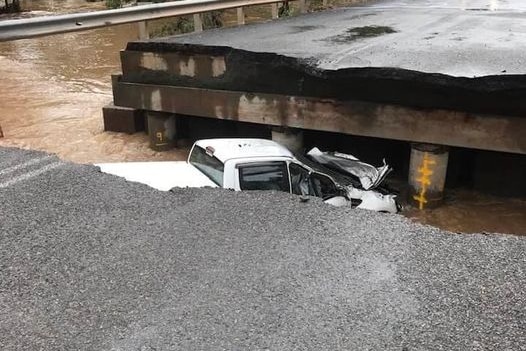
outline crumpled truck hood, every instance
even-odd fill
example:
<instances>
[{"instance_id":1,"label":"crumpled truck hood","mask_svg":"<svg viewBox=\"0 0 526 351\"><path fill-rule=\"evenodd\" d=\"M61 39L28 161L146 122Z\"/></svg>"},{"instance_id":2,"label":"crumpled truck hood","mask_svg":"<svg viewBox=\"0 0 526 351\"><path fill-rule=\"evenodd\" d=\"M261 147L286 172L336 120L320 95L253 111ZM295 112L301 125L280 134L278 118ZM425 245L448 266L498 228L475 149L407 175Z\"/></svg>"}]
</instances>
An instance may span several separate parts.
<instances>
[{"instance_id":1,"label":"crumpled truck hood","mask_svg":"<svg viewBox=\"0 0 526 351\"><path fill-rule=\"evenodd\" d=\"M380 167L376 167L367 163L363 162L351 155L335 152L323 152L314 146L307 154L312 160L336 171L358 178L364 190L369 190L378 187L392 170L390 166L383 161L384 164Z\"/></svg>"},{"instance_id":2,"label":"crumpled truck hood","mask_svg":"<svg viewBox=\"0 0 526 351\"><path fill-rule=\"evenodd\" d=\"M184 161L167 161L163 162L133 162L111 163L105 163L95 164L102 172L122 177L129 181L141 183L162 191L168 191L175 187L217 187L217 185L192 165Z\"/></svg>"}]
</instances>

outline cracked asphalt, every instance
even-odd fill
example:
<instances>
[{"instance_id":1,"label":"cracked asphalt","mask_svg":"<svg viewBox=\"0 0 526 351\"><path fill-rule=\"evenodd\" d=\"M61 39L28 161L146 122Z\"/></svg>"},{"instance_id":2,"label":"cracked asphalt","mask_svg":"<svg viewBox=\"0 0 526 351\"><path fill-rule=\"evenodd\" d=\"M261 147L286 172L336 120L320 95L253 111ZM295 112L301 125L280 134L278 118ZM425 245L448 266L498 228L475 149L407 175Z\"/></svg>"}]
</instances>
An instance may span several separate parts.
<instances>
[{"instance_id":1,"label":"cracked asphalt","mask_svg":"<svg viewBox=\"0 0 526 351\"><path fill-rule=\"evenodd\" d=\"M331 207L317 200L302 203L293 195L269 192L236 192L207 189L180 189L168 194L100 172L93 166L71 164L38 152L0 148L0 333L0 350L526 350L526 237L507 235L457 235L410 222L402 216Z\"/></svg>"}]
</instances>

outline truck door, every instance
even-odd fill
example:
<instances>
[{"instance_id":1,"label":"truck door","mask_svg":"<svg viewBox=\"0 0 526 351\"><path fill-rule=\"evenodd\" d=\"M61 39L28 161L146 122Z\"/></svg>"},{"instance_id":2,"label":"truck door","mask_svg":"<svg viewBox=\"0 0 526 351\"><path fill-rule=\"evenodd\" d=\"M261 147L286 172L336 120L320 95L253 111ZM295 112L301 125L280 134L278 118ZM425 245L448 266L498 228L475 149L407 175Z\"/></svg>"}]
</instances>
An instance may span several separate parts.
<instances>
[{"instance_id":1,"label":"truck door","mask_svg":"<svg viewBox=\"0 0 526 351\"><path fill-rule=\"evenodd\" d=\"M289 171L291 179L291 188L293 194L314 196L319 197L325 200L335 196L339 196L339 192L332 179L327 176L317 172L311 172L301 165L294 163L289 163Z\"/></svg>"},{"instance_id":2,"label":"truck door","mask_svg":"<svg viewBox=\"0 0 526 351\"><path fill-rule=\"evenodd\" d=\"M289 163L289 170L291 181L291 190L293 194L300 195L314 195L310 186L309 181L309 177L310 171L298 164L294 163Z\"/></svg>"},{"instance_id":3,"label":"truck door","mask_svg":"<svg viewBox=\"0 0 526 351\"><path fill-rule=\"evenodd\" d=\"M309 180L313 193L313 195L321 198L324 200L337 196L339 196L339 192L335 184L332 179L325 175L315 172L310 174Z\"/></svg>"}]
</instances>

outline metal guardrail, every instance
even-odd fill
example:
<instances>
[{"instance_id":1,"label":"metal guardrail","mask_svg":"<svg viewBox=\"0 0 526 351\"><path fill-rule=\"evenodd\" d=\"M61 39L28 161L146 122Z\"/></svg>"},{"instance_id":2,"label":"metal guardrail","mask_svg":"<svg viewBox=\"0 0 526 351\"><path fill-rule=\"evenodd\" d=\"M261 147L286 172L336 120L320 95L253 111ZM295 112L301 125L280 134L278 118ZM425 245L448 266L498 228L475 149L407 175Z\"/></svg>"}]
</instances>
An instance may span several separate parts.
<instances>
[{"instance_id":1,"label":"metal guardrail","mask_svg":"<svg viewBox=\"0 0 526 351\"><path fill-rule=\"evenodd\" d=\"M0 42L64 33L87 30L116 25L179 16L204 13L211 11L238 8L238 18L242 17L242 7L266 4L276 4L284 0L184 0L146 5L128 7L119 9L98 11L93 12L31 18L14 20L0 21ZM298 0L303 13L305 8L305 0ZM277 17L277 10L273 8L273 16ZM202 29L202 25L196 24L197 30Z\"/></svg>"}]
</instances>

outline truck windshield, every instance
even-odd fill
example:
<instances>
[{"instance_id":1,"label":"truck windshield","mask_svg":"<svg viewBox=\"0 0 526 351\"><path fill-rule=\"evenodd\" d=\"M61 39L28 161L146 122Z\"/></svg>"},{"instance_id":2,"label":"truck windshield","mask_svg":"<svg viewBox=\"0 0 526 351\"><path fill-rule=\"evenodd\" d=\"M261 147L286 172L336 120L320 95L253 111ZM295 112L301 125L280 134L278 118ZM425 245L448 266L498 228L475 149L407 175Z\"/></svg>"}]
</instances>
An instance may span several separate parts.
<instances>
[{"instance_id":1,"label":"truck windshield","mask_svg":"<svg viewBox=\"0 0 526 351\"><path fill-rule=\"evenodd\" d=\"M216 158L207 154L205 150L199 146L195 145L190 155L189 162L198 169L220 187L223 187L224 164Z\"/></svg>"}]
</instances>

